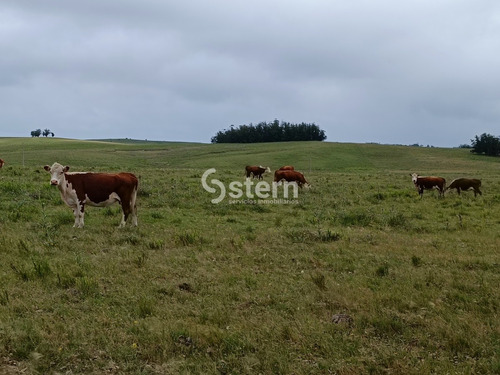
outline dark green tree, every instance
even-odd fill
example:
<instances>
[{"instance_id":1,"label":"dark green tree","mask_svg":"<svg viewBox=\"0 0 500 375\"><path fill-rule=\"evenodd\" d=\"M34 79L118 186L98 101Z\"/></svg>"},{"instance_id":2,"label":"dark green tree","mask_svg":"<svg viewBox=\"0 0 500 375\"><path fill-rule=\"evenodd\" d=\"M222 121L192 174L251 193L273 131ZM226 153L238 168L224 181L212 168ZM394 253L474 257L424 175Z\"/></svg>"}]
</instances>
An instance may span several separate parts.
<instances>
[{"instance_id":1,"label":"dark green tree","mask_svg":"<svg viewBox=\"0 0 500 375\"><path fill-rule=\"evenodd\" d=\"M38 129L31 131L31 136L34 137L40 137L40 136L42 133L41 129Z\"/></svg>"},{"instance_id":2,"label":"dark green tree","mask_svg":"<svg viewBox=\"0 0 500 375\"><path fill-rule=\"evenodd\" d=\"M483 135L478 136L476 135L474 139L471 140L472 149L471 152L478 154L482 154L490 156L496 156L500 155L500 138L486 133L481 134Z\"/></svg>"}]
</instances>

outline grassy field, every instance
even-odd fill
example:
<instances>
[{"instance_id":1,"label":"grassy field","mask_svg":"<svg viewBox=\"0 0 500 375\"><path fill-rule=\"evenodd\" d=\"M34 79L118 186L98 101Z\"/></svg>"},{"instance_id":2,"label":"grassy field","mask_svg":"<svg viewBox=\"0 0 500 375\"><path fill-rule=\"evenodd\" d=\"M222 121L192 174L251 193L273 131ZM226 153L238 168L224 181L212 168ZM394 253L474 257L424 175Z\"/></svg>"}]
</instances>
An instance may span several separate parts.
<instances>
[{"instance_id":1,"label":"grassy field","mask_svg":"<svg viewBox=\"0 0 500 375\"><path fill-rule=\"evenodd\" d=\"M500 159L472 155L466 150L377 145L373 144L299 143L236 145L214 145L123 140L89 141L37 138L0 138L0 156L7 163L0 171L0 374L457 374L500 374ZM86 209L85 229L73 229L73 216L42 167L57 161L76 171L131 171L139 177L138 211L139 227L119 228L120 207ZM301 190L296 204L230 204L228 199L212 205L213 195L202 188L200 177L209 167L218 169L213 176L227 185L232 181L244 181L244 165L259 164L275 168L288 163L303 171L313 188ZM432 190L420 199L408 175L413 172L441 175L448 180L468 176L483 179L482 194L447 192L443 200Z\"/></svg>"}]
</instances>

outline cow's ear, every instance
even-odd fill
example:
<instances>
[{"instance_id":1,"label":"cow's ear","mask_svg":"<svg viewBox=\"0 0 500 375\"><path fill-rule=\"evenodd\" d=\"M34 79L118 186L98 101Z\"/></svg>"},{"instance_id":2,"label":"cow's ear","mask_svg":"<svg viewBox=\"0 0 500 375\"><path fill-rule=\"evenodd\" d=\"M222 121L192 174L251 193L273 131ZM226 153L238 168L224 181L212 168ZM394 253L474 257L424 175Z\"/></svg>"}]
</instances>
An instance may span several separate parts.
<instances>
[{"instance_id":1,"label":"cow's ear","mask_svg":"<svg viewBox=\"0 0 500 375\"><path fill-rule=\"evenodd\" d=\"M50 171L50 166L46 165L43 167L46 171Z\"/></svg>"},{"instance_id":2,"label":"cow's ear","mask_svg":"<svg viewBox=\"0 0 500 375\"><path fill-rule=\"evenodd\" d=\"M63 170L63 172L67 172L68 171L70 167L69 166L65 166Z\"/></svg>"}]
</instances>

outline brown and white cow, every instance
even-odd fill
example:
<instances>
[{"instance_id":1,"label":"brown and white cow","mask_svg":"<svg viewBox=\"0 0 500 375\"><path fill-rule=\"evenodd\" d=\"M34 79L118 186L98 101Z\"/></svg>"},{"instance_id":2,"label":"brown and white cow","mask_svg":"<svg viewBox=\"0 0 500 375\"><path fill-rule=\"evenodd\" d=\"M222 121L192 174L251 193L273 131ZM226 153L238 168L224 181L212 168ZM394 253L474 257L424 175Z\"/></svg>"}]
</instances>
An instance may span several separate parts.
<instances>
[{"instance_id":1,"label":"brown and white cow","mask_svg":"<svg viewBox=\"0 0 500 375\"><path fill-rule=\"evenodd\" d=\"M68 173L69 166L63 166L59 163L55 163L51 166L45 165L43 168L51 174L50 184L58 187L63 201L74 210L75 222L74 227L82 228L84 225L84 213L85 205L104 207L117 202L121 205L123 213L120 227L125 226L128 216L132 215L132 225L137 226L137 214L136 199L138 187L138 180L134 174L126 173L111 174L107 173L76 172Z\"/></svg>"},{"instance_id":2,"label":"brown and white cow","mask_svg":"<svg viewBox=\"0 0 500 375\"><path fill-rule=\"evenodd\" d=\"M481 185L481 180L477 179L460 178L453 180L450 185L446 188L446 190L451 189L456 189L459 196L461 191L462 190L467 191L465 190L473 189L474 193L475 198L479 192L481 196L483 194L482 193L479 188Z\"/></svg>"},{"instance_id":3,"label":"brown and white cow","mask_svg":"<svg viewBox=\"0 0 500 375\"><path fill-rule=\"evenodd\" d=\"M0 159L0 168L2 168L5 163L3 159Z\"/></svg>"},{"instance_id":4,"label":"brown and white cow","mask_svg":"<svg viewBox=\"0 0 500 375\"><path fill-rule=\"evenodd\" d=\"M260 179L263 179L262 175L266 172L270 173L271 171L269 167L257 166L246 166L245 168L246 176L248 179L251 175L253 176L252 178L258 177L256 178Z\"/></svg>"},{"instance_id":5,"label":"brown and white cow","mask_svg":"<svg viewBox=\"0 0 500 375\"><path fill-rule=\"evenodd\" d=\"M294 166L288 165L284 166L283 166L278 169L281 170L292 170L292 171L294 170Z\"/></svg>"},{"instance_id":6,"label":"brown and white cow","mask_svg":"<svg viewBox=\"0 0 500 375\"><path fill-rule=\"evenodd\" d=\"M303 175L303 174L297 171L291 170L276 170L274 176L274 180L277 184L278 183L283 180L287 181L288 182L295 182L299 185L298 186L302 188L303 185L307 185L310 186L310 185Z\"/></svg>"},{"instance_id":7,"label":"brown and white cow","mask_svg":"<svg viewBox=\"0 0 500 375\"><path fill-rule=\"evenodd\" d=\"M413 183L417 189L420 196L422 199L424 190L437 189L439 192L439 196L444 197L444 193L446 185L446 181L443 177L429 176L419 176L416 172L409 175L411 175Z\"/></svg>"}]
</instances>

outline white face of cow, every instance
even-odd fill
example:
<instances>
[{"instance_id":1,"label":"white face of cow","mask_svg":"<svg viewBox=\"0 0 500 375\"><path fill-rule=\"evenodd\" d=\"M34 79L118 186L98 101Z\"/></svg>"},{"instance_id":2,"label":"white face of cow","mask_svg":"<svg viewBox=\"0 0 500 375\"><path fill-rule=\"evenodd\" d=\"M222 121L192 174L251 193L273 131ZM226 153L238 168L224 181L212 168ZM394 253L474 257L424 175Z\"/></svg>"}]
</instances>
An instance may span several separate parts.
<instances>
[{"instance_id":1,"label":"white face of cow","mask_svg":"<svg viewBox=\"0 0 500 375\"><path fill-rule=\"evenodd\" d=\"M60 164L56 162L50 167L47 165L43 168L51 174L51 179L50 181L51 185L57 185L55 186L61 185L64 179L64 173L68 171L70 167L66 166L64 167Z\"/></svg>"},{"instance_id":2,"label":"white face of cow","mask_svg":"<svg viewBox=\"0 0 500 375\"><path fill-rule=\"evenodd\" d=\"M413 173L412 175L411 173L412 181L415 185L417 183L418 175L417 173Z\"/></svg>"}]
</instances>

